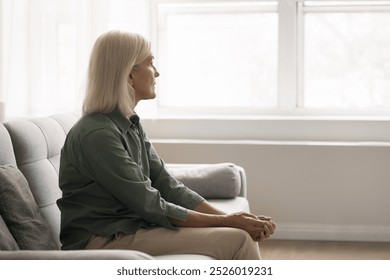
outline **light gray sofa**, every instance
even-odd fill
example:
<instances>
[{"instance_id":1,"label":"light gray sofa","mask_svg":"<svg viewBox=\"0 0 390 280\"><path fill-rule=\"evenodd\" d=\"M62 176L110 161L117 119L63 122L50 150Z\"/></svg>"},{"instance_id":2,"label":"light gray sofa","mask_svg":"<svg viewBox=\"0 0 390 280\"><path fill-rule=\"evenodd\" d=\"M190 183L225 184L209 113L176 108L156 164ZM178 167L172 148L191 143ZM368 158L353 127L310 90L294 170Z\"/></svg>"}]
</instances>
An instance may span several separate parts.
<instances>
[{"instance_id":1,"label":"light gray sofa","mask_svg":"<svg viewBox=\"0 0 390 280\"><path fill-rule=\"evenodd\" d=\"M210 257L201 255L170 255L153 257L141 252L128 250L91 250L61 251L59 238L60 224L60 213L55 201L62 195L58 185L58 173L60 158L60 152L67 133L80 116L76 113L70 113L41 118L15 120L0 124L0 259L150 259L210 259ZM227 212L249 211L249 206L246 197L246 178L244 169L231 163L219 164L167 164L169 171L182 182L202 195L215 206Z\"/></svg>"}]
</instances>

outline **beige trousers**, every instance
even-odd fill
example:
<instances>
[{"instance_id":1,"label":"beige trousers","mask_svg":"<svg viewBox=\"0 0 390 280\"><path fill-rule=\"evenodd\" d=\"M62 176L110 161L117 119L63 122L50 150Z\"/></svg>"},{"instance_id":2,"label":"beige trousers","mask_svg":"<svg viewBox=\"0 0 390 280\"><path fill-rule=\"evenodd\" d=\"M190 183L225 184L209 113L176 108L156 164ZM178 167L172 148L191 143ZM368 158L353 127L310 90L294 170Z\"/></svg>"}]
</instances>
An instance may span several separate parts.
<instances>
[{"instance_id":1,"label":"beige trousers","mask_svg":"<svg viewBox=\"0 0 390 280\"><path fill-rule=\"evenodd\" d=\"M164 228L140 229L134 234L128 235L119 233L115 238L109 239L99 236L93 236L87 244L86 249L124 249L137 250L148 254L154 256L172 254L198 254L207 255L222 260L257 260L261 259L258 243L253 241L250 235L245 231L240 229L224 227L214 227L212 228L180 228L177 230L172 230Z\"/></svg>"}]
</instances>

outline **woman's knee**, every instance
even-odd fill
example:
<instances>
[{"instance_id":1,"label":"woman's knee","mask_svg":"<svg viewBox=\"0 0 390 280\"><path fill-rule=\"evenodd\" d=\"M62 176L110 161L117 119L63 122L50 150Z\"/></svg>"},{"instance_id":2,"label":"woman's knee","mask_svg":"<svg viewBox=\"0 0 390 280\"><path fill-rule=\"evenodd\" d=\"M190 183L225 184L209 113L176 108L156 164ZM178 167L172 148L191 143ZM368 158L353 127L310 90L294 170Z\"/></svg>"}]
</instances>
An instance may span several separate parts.
<instances>
[{"instance_id":1,"label":"woman's knee","mask_svg":"<svg viewBox=\"0 0 390 280\"><path fill-rule=\"evenodd\" d=\"M225 236L227 236L230 238L228 239L236 240L236 242L243 243L250 241L252 241L252 239L249 233L244 230L236 228L227 228L226 233L225 231Z\"/></svg>"},{"instance_id":2,"label":"woman's knee","mask_svg":"<svg viewBox=\"0 0 390 280\"><path fill-rule=\"evenodd\" d=\"M220 239L222 239L225 244L230 244L230 246L235 247L237 251L238 250L243 247L250 247L255 245L256 244L251 237L249 233L244 230L236 228L224 228L222 231L217 233Z\"/></svg>"},{"instance_id":3,"label":"woman's knee","mask_svg":"<svg viewBox=\"0 0 390 280\"><path fill-rule=\"evenodd\" d=\"M231 258L236 259L261 259L258 243L254 241L253 240L249 233L244 230L240 229L232 228L229 232L230 236L230 240L231 244L235 247L235 252L233 257Z\"/></svg>"}]
</instances>

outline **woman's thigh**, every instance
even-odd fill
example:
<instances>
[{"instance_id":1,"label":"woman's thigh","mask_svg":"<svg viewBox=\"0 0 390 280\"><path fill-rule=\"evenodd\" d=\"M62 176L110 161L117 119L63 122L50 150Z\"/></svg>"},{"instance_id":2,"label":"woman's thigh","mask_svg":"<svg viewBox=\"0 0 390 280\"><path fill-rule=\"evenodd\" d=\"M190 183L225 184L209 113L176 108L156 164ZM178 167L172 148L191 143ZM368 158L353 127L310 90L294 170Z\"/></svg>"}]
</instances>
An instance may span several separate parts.
<instances>
[{"instance_id":1,"label":"woman's thigh","mask_svg":"<svg viewBox=\"0 0 390 280\"><path fill-rule=\"evenodd\" d=\"M215 227L211 228L180 228L177 230L172 230L163 228L143 229L138 230L135 234L130 235L118 234L115 239L109 240L99 236L91 239L86 248L91 249L128 249L141 251L154 256L173 254L198 254L207 255L219 259L260 259L260 254L258 244L252 240L249 234L241 229L220 227Z\"/></svg>"}]
</instances>

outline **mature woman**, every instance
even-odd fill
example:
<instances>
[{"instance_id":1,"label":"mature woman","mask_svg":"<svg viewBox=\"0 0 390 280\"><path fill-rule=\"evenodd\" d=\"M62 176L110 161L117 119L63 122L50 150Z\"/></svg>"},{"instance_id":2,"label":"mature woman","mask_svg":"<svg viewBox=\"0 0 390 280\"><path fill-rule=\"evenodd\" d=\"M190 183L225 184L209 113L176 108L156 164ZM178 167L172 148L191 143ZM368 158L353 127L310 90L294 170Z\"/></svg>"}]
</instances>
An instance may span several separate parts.
<instances>
[{"instance_id":1,"label":"mature woman","mask_svg":"<svg viewBox=\"0 0 390 280\"><path fill-rule=\"evenodd\" d=\"M129 249L142 251L151 255L174 254L204 254L219 259L261 259L257 242L269 237L274 231L275 225L271 218L244 213L227 214L215 208L199 195L189 189L170 175L144 132L134 109L139 101L155 98L155 83L159 74L154 65L149 42L139 35L119 32L109 32L99 37L95 44L90 58L87 89L83 107L83 116L70 131L62 150L60 168L60 185L63 195L57 202L61 212L61 235L62 249Z\"/></svg>"}]
</instances>

